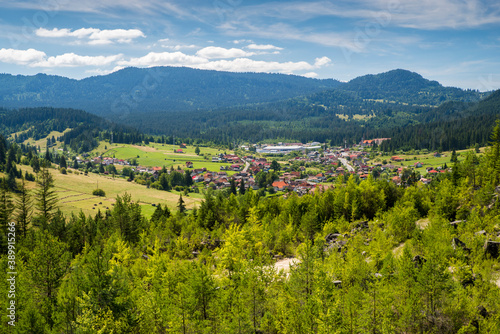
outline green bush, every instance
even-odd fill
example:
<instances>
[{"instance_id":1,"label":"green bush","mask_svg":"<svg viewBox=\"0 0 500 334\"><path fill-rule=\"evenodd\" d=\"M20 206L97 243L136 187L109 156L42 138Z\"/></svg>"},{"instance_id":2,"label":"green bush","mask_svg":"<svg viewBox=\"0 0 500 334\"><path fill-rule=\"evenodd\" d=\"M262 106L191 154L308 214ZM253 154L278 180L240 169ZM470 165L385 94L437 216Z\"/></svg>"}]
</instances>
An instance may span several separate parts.
<instances>
[{"instance_id":1,"label":"green bush","mask_svg":"<svg viewBox=\"0 0 500 334\"><path fill-rule=\"evenodd\" d=\"M101 189L96 189L93 191L93 195L95 196L99 196L103 197L105 196L105 192Z\"/></svg>"}]
</instances>

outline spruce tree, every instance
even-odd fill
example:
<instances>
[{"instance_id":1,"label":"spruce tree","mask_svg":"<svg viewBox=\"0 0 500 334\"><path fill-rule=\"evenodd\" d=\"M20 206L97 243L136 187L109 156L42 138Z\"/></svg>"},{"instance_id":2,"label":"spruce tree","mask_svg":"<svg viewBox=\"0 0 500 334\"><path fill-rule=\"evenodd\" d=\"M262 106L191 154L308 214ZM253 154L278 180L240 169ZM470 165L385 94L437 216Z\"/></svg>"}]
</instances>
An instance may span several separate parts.
<instances>
[{"instance_id":1,"label":"spruce tree","mask_svg":"<svg viewBox=\"0 0 500 334\"><path fill-rule=\"evenodd\" d=\"M0 181L0 227L1 231L0 240L0 253L5 255L7 248L6 238L7 236L7 227L11 217L14 208L7 183L6 179L3 177Z\"/></svg>"},{"instance_id":2,"label":"spruce tree","mask_svg":"<svg viewBox=\"0 0 500 334\"><path fill-rule=\"evenodd\" d=\"M61 155L59 163L61 169L62 168L67 168L67 163L65 158L64 155Z\"/></svg>"},{"instance_id":3,"label":"spruce tree","mask_svg":"<svg viewBox=\"0 0 500 334\"><path fill-rule=\"evenodd\" d=\"M235 195L237 194L236 184L235 183L234 179L231 179L230 182L230 192Z\"/></svg>"},{"instance_id":4,"label":"spruce tree","mask_svg":"<svg viewBox=\"0 0 500 334\"><path fill-rule=\"evenodd\" d=\"M182 194L180 194L180 195L177 207L178 207L178 211L182 214L186 212L186 208L185 203L182 197Z\"/></svg>"},{"instance_id":5,"label":"spruce tree","mask_svg":"<svg viewBox=\"0 0 500 334\"><path fill-rule=\"evenodd\" d=\"M37 190L35 191L36 197L36 207L40 214L47 224L52 217L57 207L58 200L54 189L54 180L48 169L44 168L38 175L37 180Z\"/></svg>"},{"instance_id":6,"label":"spruce tree","mask_svg":"<svg viewBox=\"0 0 500 334\"><path fill-rule=\"evenodd\" d=\"M23 236L26 236L27 228L31 218L32 212L32 208L31 197L29 191L26 187L25 183L25 179L23 178L20 184L19 191L16 202L16 210L17 208L16 220L19 228Z\"/></svg>"},{"instance_id":7,"label":"spruce tree","mask_svg":"<svg viewBox=\"0 0 500 334\"><path fill-rule=\"evenodd\" d=\"M243 178L242 180L241 178L240 183L239 191L240 195L246 194L245 193L245 186Z\"/></svg>"}]
</instances>

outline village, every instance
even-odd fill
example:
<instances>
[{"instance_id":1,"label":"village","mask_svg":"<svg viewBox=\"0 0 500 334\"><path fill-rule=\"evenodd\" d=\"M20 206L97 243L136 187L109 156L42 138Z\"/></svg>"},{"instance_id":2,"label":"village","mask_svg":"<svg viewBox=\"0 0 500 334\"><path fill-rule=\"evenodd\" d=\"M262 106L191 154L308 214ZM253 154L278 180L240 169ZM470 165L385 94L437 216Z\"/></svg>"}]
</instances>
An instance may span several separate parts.
<instances>
[{"instance_id":1,"label":"village","mask_svg":"<svg viewBox=\"0 0 500 334\"><path fill-rule=\"evenodd\" d=\"M446 165L425 163L414 157L394 155L386 158L382 157L380 152L372 151L374 146L389 138L379 138L368 140L362 140L359 144L348 147L332 147L316 142L308 144L294 143L278 143L278 145L252 145L242 145L238 151L245 154L220 153L210 157L211 168L204 167L201 162L186 161L177 166L177 170L188 170L192 179L191 190L204 188L221 189L231 188L233 179L236 187L246 189L251 188L255 190L264 189L272 194L279 192L295 192L300 196L315 191L333 186L337 178L342 175L346 179L352 175L359 180L367 179L371 174L374 179L383 179L398 185L406 185L416 183L428 184L440 174L450 170ZM136 161L99 156L92 158L88 157L78 158L78 163L89 166L101 165L107 167L113 165L127 167L137 175L145 175L153 181L158 179L162 172L172 172L161 166L135 166ZM187 144L182 144L174 153L182 154ZM439 158L441 153L431 152L432 157ZM213 168L213 164L219 164L218 169ZM108 167L103 174L109 174Z\"/></svg>"}]
</instances>

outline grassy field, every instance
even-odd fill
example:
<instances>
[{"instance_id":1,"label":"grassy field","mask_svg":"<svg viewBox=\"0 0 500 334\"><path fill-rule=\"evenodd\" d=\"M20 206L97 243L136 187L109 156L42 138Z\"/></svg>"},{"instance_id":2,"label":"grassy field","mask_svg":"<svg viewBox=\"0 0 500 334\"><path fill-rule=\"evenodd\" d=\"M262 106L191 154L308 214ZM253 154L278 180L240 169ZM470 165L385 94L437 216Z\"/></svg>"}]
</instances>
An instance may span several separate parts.
<instances>
[{"instance_id":1,"label":"grassy field","mask_svg":"<svg viewBox=\"0 0 500 334\"><path fill-rule=\"evenodd\" d=\"M145 186L134 183L121 178L114 178L91 173L86 176L82 173L78 175L71 173L64 175L55 169L50 169L55 181L55 190L59 198L59 208L66 214L77 213L81 210L87 215L96 213L98 209L104 212L107 208L111 209L116 200L117 195L122 195L126 192L131 195L133 201L139 203L145 216L151 216L156 208L151 205L161 203L164 207L165 203L171 210L175 210L179 197L179 192L169 192L146 188ZM182 196L188 209L195 207L200 202L203 195L201 194L190 193L189 196ZM92 195L92 191L98 187L106 192L106 197L98 197ZM35 182L28 182L28 188L35 188ZM24 170L32 171L31 167L25 166L19 166Z\"/></svg>"},{"instance_id":2,"label":"grassy field","mask_svg":"<svg viewBox=\"0 0 500 334\"><path fill-rule=\"evenodd\" d=\"M24 144L29 144L32 146L40 146L41 151L43 152L46 150L47 138L52 138L53 135L56 139L72 129L69 128L63 131L64 132L54 131L50 132L48 136L44 138L40 139L36 141L32 138L30 138L24 141ZM57 142L57 144L52 148L59 148L62 146L61 142Z\"/></svg>"},{"instance_id":3,"label":"grassy field","mask_svg":"<svg viewBox=\"0 0 500 334\"><path fill-rule=\"evenodd\" d=\"M212 163L210 157L226 152L218 149L202 147L200 155L195 154L195 147L192 146L182 149L184 153L174 153L174 149L179 149L179 146L160 144L152 144L145 146L118 144L106 145L101 144L94 152L97 155L101 155L105 157L114 157L118 159L126 160L135 158L140 166L154 167L156 166L160 167L165 166L169 168L172 166L175 168L179 167L184 169L188 161L193 162L193 168L205 168L212 171L219 171L221 166L229 166L232 164L224 163ZM235 172L227 171L230 176Z\"/></svg>"},{"instance_id":4,"label":"grassy field","mask_svg":"<svg viewBox=\"0 0 500 334\"><path fill-rule=\"evenodd\" d=\"M405 159L405 161L399 162L391 161L391 156L378 156L368 162L369 165L381 163L386 160L388 164L392 164L396 166L408 166L413 167L415 163L419 162L423 165L421 168L417 168L416 171L419 171L422 175L426 174L426 168L431 167L435 168L443 166L446 164L449 168L454 164L450 162L452 152L451 151L447 152L442 152L440 157L434 157L434 152L426 154L413 155L397 154L393 154ZM465 153L471 150L463 150L459 151L456 151L458 156L458 160L461 161L465 159ZM485 151L482 147L480 155Z\"/></svg>"}]
</instances>

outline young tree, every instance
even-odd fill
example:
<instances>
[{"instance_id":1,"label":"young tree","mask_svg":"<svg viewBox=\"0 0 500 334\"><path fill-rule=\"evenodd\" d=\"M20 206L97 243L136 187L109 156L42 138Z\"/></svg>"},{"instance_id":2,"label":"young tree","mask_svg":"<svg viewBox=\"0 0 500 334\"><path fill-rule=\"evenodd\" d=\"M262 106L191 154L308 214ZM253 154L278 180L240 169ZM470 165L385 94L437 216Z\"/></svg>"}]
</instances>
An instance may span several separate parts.
<instances>
[{"instance_id":1,"label":"young tree","mask_svg":"<svg viewBox=\"0 0 500 334\"><path fill-rule=\"evenodd\" d=\"M195 154L199 155L200 153L200 148L197 146L195 149Z\"/></svg>"},{"instance_id":2,"label":"young tree","mask_svg":"<svg viewBox=\"0 0 500 334\"><path fill-rule=\"evenodd\" d=\"M67 272L70 262L71 256L67 249L67 245L56 238L46 231L37 232L36 245L29 255L28 267L30 271L34 285L34 292L40 295L41 305L41 310L48 324L52 327L55 321L54 316L57 305L57 293L63 277Z\"/></svg>"},{"instance_id":3,"label":"young tree","mask_svg":"<svg viewBox=\"0 0 500 334\"><path fill-rule=\"evenodd\" d=\"M36 207L39 211L40 215L45 221L47 223L52 217L57 207L58 199L54 189L54 180L48 169L44 168L38 175L37 180L37 190L35 191L36 197Z\"/></svg>"}]
</instances>

